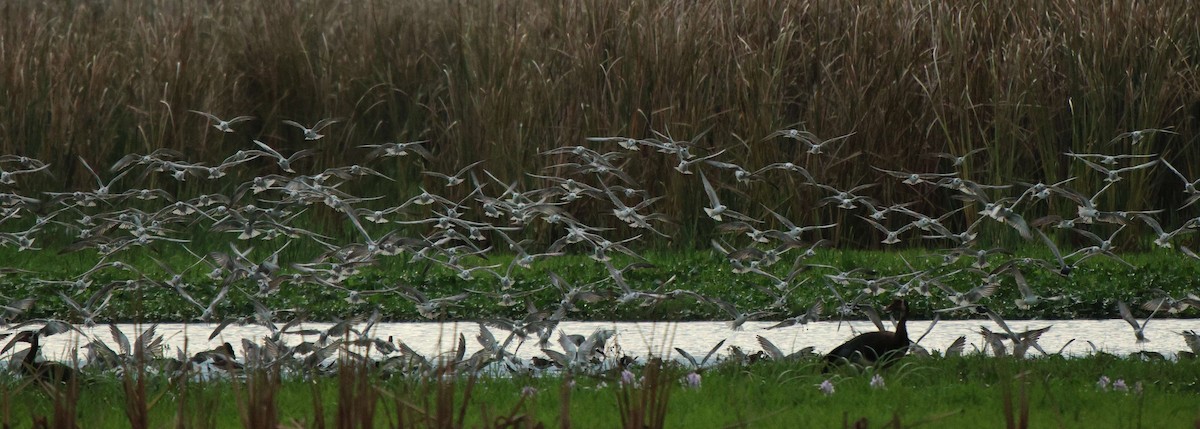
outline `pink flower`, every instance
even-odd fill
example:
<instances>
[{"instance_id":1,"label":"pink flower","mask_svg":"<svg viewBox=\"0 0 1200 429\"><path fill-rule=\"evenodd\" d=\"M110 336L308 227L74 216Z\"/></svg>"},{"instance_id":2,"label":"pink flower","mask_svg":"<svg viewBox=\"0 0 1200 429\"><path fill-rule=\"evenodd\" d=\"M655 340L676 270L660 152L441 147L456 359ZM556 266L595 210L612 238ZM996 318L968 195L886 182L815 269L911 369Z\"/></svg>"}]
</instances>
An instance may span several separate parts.
<instances>
[{"instance_id":1,"label":"pink flower","mask_svg":"<svg viewBox=\"0 0 1200 429\"><path fill-rule=\"evenodd\" d=\"M521 393L522 396L527 397L533 396L537 394L538 393L538 389L534 387L530 386L526 386L522 388Z\"/></svg>"},{"instance_id":2,"label":"pink flower","mask_svg":"<svg viewBox=\"0 0 1200 429\"><path fill-rule=\"evenodd\" d=\"M685 376L684 380L684 384L685 388L699 389L701 385L701 375L695 372L690 372Z\"/></svg>"},{"instance_id":3,"label":"pink flower","mask_svg":"<svg viewBox=\"0 0 1200 429\"><path fill-rule=\"evenodd\" d=\"M1099 389L1102 390L1107 390L1109 385L1110 381L1109 377L1105 376L1101 376L1097 382L1096 384Z\"/></svg>"}]
</instances>

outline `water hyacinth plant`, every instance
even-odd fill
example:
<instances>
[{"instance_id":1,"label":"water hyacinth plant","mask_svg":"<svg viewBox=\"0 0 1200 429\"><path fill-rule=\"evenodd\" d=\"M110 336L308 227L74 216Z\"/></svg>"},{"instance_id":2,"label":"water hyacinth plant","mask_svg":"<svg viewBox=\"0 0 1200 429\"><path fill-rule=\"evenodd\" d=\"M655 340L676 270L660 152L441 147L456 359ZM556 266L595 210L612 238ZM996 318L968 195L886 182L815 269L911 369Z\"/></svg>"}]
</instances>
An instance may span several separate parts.
<instances>
[{"instance_id":1,"label":"water hyacinth plant","mask_svg":"<svg viewBox=\"0 0 1200 429\"><path fill-rule=\"evenodd\" d=\"M882 389L886 388L885 382L881 374L874 374L871 379L869 383L871 388L876 389Z\"/></svg>"},{"instance_id":2,"label":"water hyacinth plant","mask_svg":"<svg viewBox=\"0 0 1200 429\"><path fill-rule=\"evenodd\" d=\"M537 395L538 391L537 387L530 386L526 386L521 389L520 395L528 397Z\"/></svg>"},{"instance_id":3,"label":"water hyacinth plant","mask_svg":"<svg viewBox=\"0 0 1200 429\"><path fill-rule=\"evenodd\" d=\"M701 375L696 372L689 372L682 381L685 388L692 389L698 389L701 387L702 379Z\"/></svg>"},{"instance_id":4,"label":"water hyacinth plant","mask_svg":"<svg viewBox=\"0 0 1200 429\"><path fill-rule=\"evenodd\" d=\"M820 383L817 387L819 391L823 394L827 396L831 396L834 394L835 390L834 384L828 378Z\"/></svg>"}]
</instances>

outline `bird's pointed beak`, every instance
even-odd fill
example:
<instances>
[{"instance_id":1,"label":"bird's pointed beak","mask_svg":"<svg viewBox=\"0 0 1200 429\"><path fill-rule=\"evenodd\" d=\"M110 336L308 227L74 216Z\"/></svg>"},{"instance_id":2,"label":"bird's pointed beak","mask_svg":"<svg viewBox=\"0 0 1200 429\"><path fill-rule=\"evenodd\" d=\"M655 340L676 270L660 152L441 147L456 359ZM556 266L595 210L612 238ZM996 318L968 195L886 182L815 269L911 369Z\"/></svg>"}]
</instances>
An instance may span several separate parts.
<instances>
[{"instance_id":1,"label":"bird's pointed beak","mask_svg":"<svg viewBox=\"0 0 1200 429\"><path fill-rule=\"evenodd\" d=\"M14 347L16 343L26 341L29 335L28 332L21 332L16 335L5 345L3 349L0 349L0 355L5 353Z\"/></svg>"}]
</instances>

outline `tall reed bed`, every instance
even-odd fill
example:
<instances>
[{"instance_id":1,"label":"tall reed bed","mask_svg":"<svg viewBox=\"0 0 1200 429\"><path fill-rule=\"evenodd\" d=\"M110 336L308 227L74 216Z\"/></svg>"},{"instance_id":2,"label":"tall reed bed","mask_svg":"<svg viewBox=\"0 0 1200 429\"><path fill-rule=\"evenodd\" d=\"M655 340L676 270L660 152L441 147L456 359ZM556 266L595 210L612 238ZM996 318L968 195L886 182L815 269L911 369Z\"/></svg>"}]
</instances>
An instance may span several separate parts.
<instances>
[{"instance_id":1,"label":"tall reed bed","mask_svg":"<svg viewBox=\"0 0 1200 429\"><path fill-rule=\"evenodd\" d=\"M750 169L786 159L808 167L822 181L842 188L883 178L868 165L916 171L947 170L945 162L918 154L987 149L963 170L979 182L1056 181L1085 171L1080 163L1066 163L1061 151L1160 153L1191 177L1200 176L1200 153L1194 148L1200 105L1198 5L1188 2L1107 2L1037 1L932 3L916 1L881 2L612 0L390 1L177 2L159 0L6 2L0 10L0 152L35 156L65 170L56 182L90 187L92 179L75 157L105 166L126 153L169 147L209 164L255 137L284 150L315 146L322 151L305 169L356 162L365 152L356 145L428 138L437 157L424 167L446 172L481 158L497 177L539 185L525 175L556 161L536 154L549 148L583 143L586 136L697 138L705 153L722 149ZM685 195L655 206L677 222L682 244L706 243L710 224L699 216L704 196L692 180L671 170L676 160L663 154L637 153L627 168L653 195ZM798 221L837 220L845 211L811 208L817 192L797 184L776 181L743 186L744 212L765 214L758 200ZM1101 204L1114 210L1178 205L1181 184L1162 168L1119 182ZM795 127L829 138L854 132L827 157L811 157L788 139L764 139L775 130ZM919 201L926 207L958 204L890 181L872 193L884 202ZM187 109L259 117L237 134L219 133ZM323 141L303 143L296 130L279 124L283 118L311 124L324 117L343 117ZM413 164L387 161L371 165L406 181L409 190L422 178ZM1179 134L1158 134L1133 147L1127 138L1107 146L1119 133L1145 128L1168 128ZM197 192L224 192L201 180L161 184ZM607 217L577 212L586 223L613 224ZM1079 189L1098 189L1096 176L1072 183ZM396 185L372 184L379 195L396 194ZM275 172L269 163L261 162L262 174Z\"/></svg>"}]
</instances>

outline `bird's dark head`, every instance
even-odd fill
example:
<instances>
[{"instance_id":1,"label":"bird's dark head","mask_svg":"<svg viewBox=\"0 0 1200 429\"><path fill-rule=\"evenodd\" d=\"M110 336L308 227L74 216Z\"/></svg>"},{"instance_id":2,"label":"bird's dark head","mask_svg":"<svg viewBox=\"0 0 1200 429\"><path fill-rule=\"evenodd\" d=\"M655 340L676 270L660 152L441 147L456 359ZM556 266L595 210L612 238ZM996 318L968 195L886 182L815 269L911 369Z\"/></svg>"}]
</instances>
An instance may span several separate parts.
<instances>
[{"instance_id":1,"label":"bird's dark head","mask_svg":"<svg viewBox=\"0 0 1200 429\"><path fill-rule=\"evenodd\" d=\"M905 315L908 313L908 309L907 302L902 299L896 299L890 304L883 309L896 315Z\"/></svg>"},{"instance_id":2,"label":"bird's dark head","mask_svg":"<svg viewBox=\"0 0 1200 429\"><path fill-rule=\"evenodd\" d=\"M29 343L33 342L34 338L38 331L21 331L13 337L12 341L17 342L24 342Z\"/></svg>"}]
</instances>

